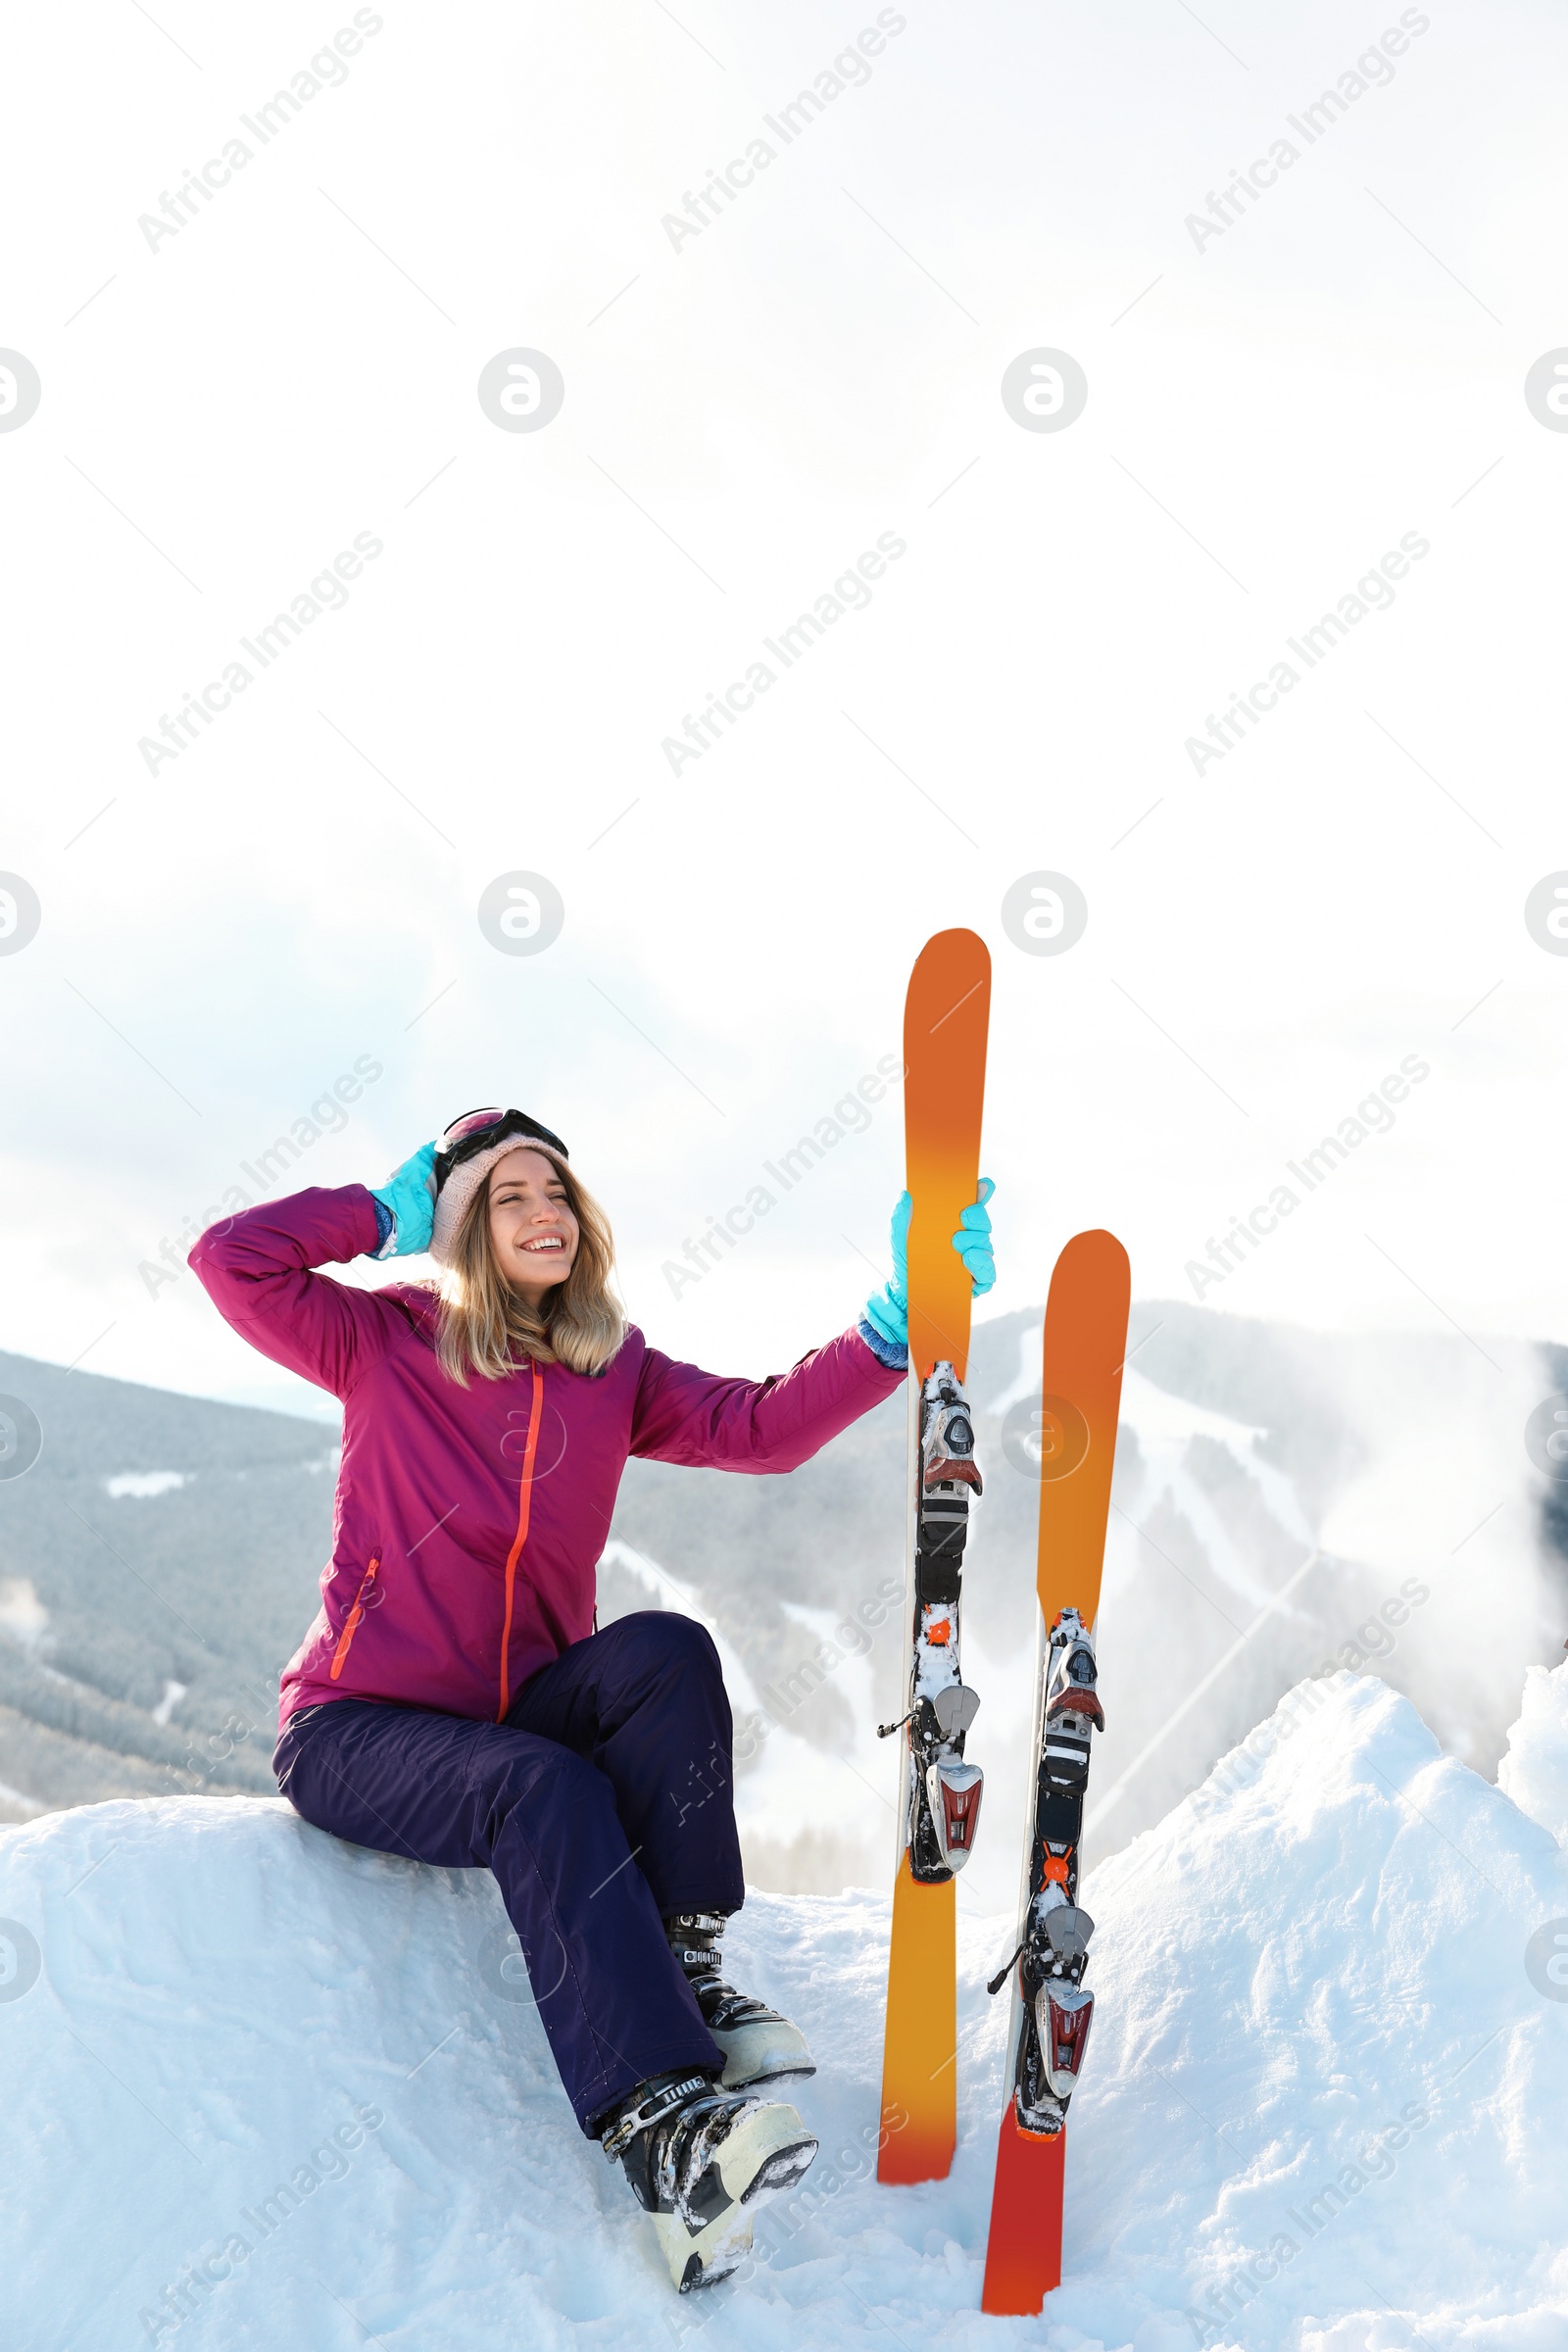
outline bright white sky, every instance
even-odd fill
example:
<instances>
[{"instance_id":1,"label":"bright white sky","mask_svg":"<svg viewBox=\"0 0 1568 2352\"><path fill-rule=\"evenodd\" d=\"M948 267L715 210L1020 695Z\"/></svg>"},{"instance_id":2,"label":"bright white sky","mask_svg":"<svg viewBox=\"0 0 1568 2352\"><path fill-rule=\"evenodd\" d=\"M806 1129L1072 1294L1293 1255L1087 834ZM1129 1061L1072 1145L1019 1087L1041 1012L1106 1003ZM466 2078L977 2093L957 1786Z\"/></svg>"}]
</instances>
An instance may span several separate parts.
<instances>
[{"instance_id":1,"label":"bright white sky","mask_svg":"<svg viewBox=\"0 0 1568 2352\"><path fill-rule=\"evenodd\" d=\"M511 1099L557 1126L615 1220L628 1303L658 1343L727 1369L776 1368L852 1318L873 1277L903 1163L896 1098L703 1282L672 1298L660 1265L897 1044L908 962L931 930L973 924L996 957L986 1165L998 1182L999 1309L1039 1299L1065 1236L1106 1222L1128 1243L1139 1296L1191 1296L1182 1268L1407 1054L1432 1066L1397 1117L1206 1301L1319 1324L1562 1332L1560 1032L1568 967L1526 934L1525 895L1568 859L1559 719L1567 441L1526 409L1526 370L1568 337L1567 24L1543 6L1433 4L1394 72L1309 147L1285 125L1401 18L1397 5L1063 7L1055 0L911 6L872 68L678 253L660 222L877 17L870 4L552 6L387 7L347 73L263 147L239 125L353 18L330 0L246 12L94 0L10 18L0 168L11 233L1 337L40 370L38 414L0 442L6 540L3 865L39 894L39 935L0 964L9 1348L196 1392L258 1395L270 1376L220 1325L188 1274L151 1298L136 1270L364 1054L385 1071L300 1174L372 1183L457 1110ZM907 553L719 746L672 776L660 744L885 532ZM1431 551L1243 746L1196 776L1183 745L1409 532ZM136 746L362 532L384 552L194 746L150 776ZM1025 956L1001 926L1007 886L1040 867L1067 872L1088 898L1087 935L1063 957ZM1060 434L1021 430L999 396L1007 363L1035 346L1064 348L1088 374L1088 408ZM478 930L479 894L510 868L546 872L567 911L545 955L507 958ZM497 430L474 390L486 361L521 344L557 361L566 401L539 433ZM1198 251L1184 220L1283 134L1303 152L1251 210ZM253 160L154 253L136 222L238 130Z\"/></svg>"}]
</instances>

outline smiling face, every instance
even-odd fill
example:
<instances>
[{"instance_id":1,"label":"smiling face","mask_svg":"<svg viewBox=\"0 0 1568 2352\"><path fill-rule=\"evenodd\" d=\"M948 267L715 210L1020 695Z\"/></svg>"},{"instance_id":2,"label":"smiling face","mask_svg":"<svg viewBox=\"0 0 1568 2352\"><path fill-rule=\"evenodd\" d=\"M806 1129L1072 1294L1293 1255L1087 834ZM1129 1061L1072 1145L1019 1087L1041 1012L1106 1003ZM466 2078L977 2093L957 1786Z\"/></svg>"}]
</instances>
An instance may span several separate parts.
<instances>
[{"instance_id":1,"label":"smiling face","mask_svg":"<svg viewBox=\"0 0 1568 2352\"><path fill-rule=\"evenodd\" d=\"M521 1146L496 1162L488 1178L488 1214L490 1239L497 1266L529 1306L537 1310L550 1291L566 1281L577 1250L579 1231L558 1167L542 1152Z\"/></svg>"}]
</instances>

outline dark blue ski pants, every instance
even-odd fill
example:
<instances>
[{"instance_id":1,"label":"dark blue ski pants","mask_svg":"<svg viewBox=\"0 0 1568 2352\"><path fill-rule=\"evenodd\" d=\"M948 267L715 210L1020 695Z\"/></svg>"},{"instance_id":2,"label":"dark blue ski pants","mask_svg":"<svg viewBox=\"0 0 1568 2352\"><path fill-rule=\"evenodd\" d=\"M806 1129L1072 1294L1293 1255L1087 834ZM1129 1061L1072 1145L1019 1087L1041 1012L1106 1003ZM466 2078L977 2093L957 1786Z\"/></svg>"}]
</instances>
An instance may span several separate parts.
<instances>
[{"instance_id":1,"label":"dark blue ski pants","mask_svg":"<svg viewBox=\"0 0 1568 2352\"><path fill-rule=\"evenodd\" d=\"M623 1618L569 1647L523 1686L502 1724L398 1704L343 1699L297 1712L284 1730L272 1761L282 1791L306 1821L353 1842L439 1866L492 1869L527 1963L532 1991L565 2089L583 2130L646 2079L672 2069L721 2071L723 2060L668 1943L662 1920L684 1910L737 1911L744 1893L731 1789L732 1720L715 1646L703 1627L677 1614L648 1611Z\"/></svg>"}]
</instances>

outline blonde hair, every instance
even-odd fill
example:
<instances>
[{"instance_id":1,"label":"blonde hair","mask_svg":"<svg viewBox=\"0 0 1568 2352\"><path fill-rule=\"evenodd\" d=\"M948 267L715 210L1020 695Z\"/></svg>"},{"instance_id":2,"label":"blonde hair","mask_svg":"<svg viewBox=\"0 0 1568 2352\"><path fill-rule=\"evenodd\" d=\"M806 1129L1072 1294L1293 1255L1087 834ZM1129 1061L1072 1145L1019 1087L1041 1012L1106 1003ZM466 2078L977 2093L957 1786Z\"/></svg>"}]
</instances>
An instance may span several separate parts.
<instances>
[{"instance_id":1,"label":"blonde hair","mask_svg":"<svg viewBox=\"0 0 1568 2352\"><path fill-rule=\"evenodd\" d=\"M565 1281L549 1290L537 1310L528 1304L496 1261L489 1221L490 1170L466 1209L439 1286L438 1356L444 1373L464 1387L470 1371L487 1380L508 1377L524 1355L589 1375L599 1372L617 1352L625 1333L624 1315L611 1288L614 1247L608 1218L560 1154L532 1138L519 1138L516 1148L536 1152L553 1165L580 1232L575 1256Z\"/></svg>"}]
</instances>

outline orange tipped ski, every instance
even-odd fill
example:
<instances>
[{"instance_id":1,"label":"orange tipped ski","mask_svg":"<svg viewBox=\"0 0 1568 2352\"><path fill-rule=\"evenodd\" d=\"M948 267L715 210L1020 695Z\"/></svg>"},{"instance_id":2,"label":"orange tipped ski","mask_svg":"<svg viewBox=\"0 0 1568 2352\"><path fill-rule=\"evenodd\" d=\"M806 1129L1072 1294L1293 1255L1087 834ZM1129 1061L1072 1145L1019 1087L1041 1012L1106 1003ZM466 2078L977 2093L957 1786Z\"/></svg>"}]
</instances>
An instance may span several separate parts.
<instances>
[{"instance_id":1,"label":"orange tipped ski","mask_svg":"<svg viewBox=\"0 0 1568 2352\"><path fill-rule=\"evenodd\" d=\"M1130 1268L1124 1248L1108 1231L1092 1231L1075 1236L1060 1252L1050 1286L1043 1348L1042 1463L1036 1591L1047 1629L1064 1607L1075 1607L1086 1626L1093 1626L1098 1613L1130 1302Z\"/></svg>"},{"instance_id":2,"label":"orange tipped ski","mask_svg":"<svg viewBox=\"0 0 1568 2352\"><path fill-rule=\"evenodd\" d=\"M1054 2130L1025 2130L1020 2114L1025 2035L1033 2032L1024 2007L1024 1972L1049 1970L1053 1947L1042 1922L1088 1916L1052 1907L1077 1901L1082 1804L1091 1724L1102 1720L1092 1673L1054 1703L1049 1756L1045 1702L1051 1632L1068 1611L1092 1634L1099 1606L1129 1310L1130 1277L1126 1252L1112 1235L1098 1230L1074 1237L1059 1255L1051 1285L1044 1331L1037 1590L1037 1678L1032 1775L1016 1939L1023 1957L1014 1969L1005 2105L1001 2124L981 2309L993 2315L1033 2316L1061 2277L1066 2105L1082 2046L1031 2114L1055 2120ZM1077 1742L1081 1758L1074 1782L1060 1760Z\"/></svg>"},{"instance_id":3,"label":"orange tipped ski","mask_svg":"<svg viewBox=\"0 0 1568 2352\"><path fill-rule=\"evenodd\" d=\"M912 971L906 996L904 1035L906 1182L913 1207L907 1242L908 1324L911 1385L916 1393L937 1360L951 1360L960 1382L965 1374L970 1329L972 1282L952 1243L962 1211L976 1199L990 995L990 957L983 942L972 931L951 930L937 934L921 953Z\"/></svg>"},{"instance_id":4,"label":"orange tipped ski","mask_svg":"<svg viewBox=\"0 0 1568 2352\"><path fill-rule=\"evenodd\" d=\"M936 934L917 958L906 993L904 1035L906 1182L912 1204L907 1244L909 1456L906 1624L914 1662L904 1704L913 1705L922 1655L942 1662L929 1679L960 1682L960 1601L922 1602L917 1576L922 1388L938 1363L950 1364L958 1384L966 1371L972 1280L952 1244L962 1212L977 1197L991 962L983 941L958 928ZM900 2183L946 2177L953 2161L956 2125L955 1889L951 1871L916 1877L909 1842L925 1792L917 1784L913 1735L906 1731L901 1744L898 1852L889 1970L878 2179ZM944 1460L929 1475L946 1475L955 1465ZM953 1752L961 1757L961 1732Z\"/></svg>"}]
</instances>

